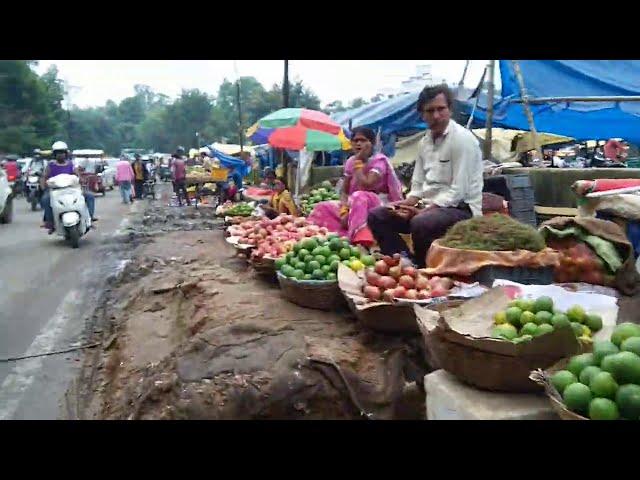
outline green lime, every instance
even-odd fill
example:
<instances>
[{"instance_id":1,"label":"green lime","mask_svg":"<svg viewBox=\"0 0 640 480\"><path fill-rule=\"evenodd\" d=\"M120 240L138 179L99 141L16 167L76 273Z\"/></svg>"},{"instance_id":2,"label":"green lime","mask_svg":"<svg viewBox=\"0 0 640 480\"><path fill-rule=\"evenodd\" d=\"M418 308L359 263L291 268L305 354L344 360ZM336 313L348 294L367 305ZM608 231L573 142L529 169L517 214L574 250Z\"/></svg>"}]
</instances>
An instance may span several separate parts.
<instances>
[{"instance_id":1,"label":"green lime","mask_svg":"<svg viewBox=\"0 0 640 480\"><path fill-rule=\"evenodd\" d=\"M293 245L293 253L297 254L302 247L300 243L299 242Z\"/></svg>"},{"instance_id":2,"label":"green lime","mask_svg":"<svg viewBox=\"0 0 640 480\"><path fill-rule=\"evenodd\" d=\"M533 322L529 322L524 324L520 331L520 335L530 335L534 336L536 334L538 326L534 323ZM529 312L524 312L527 313Z\"/></svg>"},{"instance_id":3,"label":"green lime","mask_svg":"<svg viewBox=\"0 0 640 480\"><path fill-rule=\"evenodd\" d=\"M351 247L351 256L356 258L359 259L361 255L361 250L356 247Z\"/></svg>"},{"instance_id":4,"label":"green lime","mask_svg":"<svg viewBox=\"0 0 640 480\"><path fill-rule=\"evenodd\" d=\"M618 384L609 372L601 371L593 376L590 381L589 386L594 397L614 399L618 388Z\"/></svg>"},{"instance_id":5,"label":"green lime","mask_svg":"<svg viewBox=\"0 0 640 480\"><path fill-rule=\"evenodd\" d=\"M516 329L513 325L507 324L501 324L494 327L492 331L492 337L497 338L504 338L510 340L512 340L517 337L518 333Z\"/></svg>"},{"instance_id":6,"label":"green lime","mask_svg":"<svg viewBox=\"0 0 640 480\"><path fill-rule=\"evenodd\" d=\"M310 255L306 255L303 260L305 262L303 263L308 263L316 258L313 255L309 254Z\"/></svg>"},{"instance_id":7,"label":"green lime","mask_svg":"<svg viewBox=\"0 0 640 480\"><path fill-rule=\"evenodd\" d=\"M337 275L333 272L329 272L326 276L326 280L335 280L337 279Z\"/></svg>"},{"instance_id":8,"label":"green lime","mask_svg":"<svg viewBox=\"0 0 640 480\"><path fill-rule=\"evenodd\" d=\"M340 239L336 237L334 237L329 240L329 248L333 251L339 251L342 247L342 243Z\"/></svg>"},{"instance_id":9,"label":"green lime","mask_svg":"<svg viewBox=\"0 0 640 480\"><path fill-rule=\"evenodd\" d=\"M506 311L506 321L516 327L521 327L520 319L522 312L521 308L515 307L509 307Z\"/></svg>"},{"instance_id":10,"label":"green lime","mask_svg":"<svg viewBox=\"0 0 640 480\"><path fill-rule=\"evenodd\" d=\"M536 326L535 319L535 314L530 311L523 311L520 317L520 324L524 326L524 325L528 323L532 323Z\"/></svg>"},{"instance_id":11,"label":"green lime","mask_svg":"<svg viewBox=\"0 0 640 480\"><path fill-rule=\"evenodd\" d=\"M568 309L566 313L568 318L572 322L584 323L586 317L586 313L582 307L578 305L575 305Z\"/></svg>"},{"instance_id":12,"label":"green lime","mask_svg":"<svg viewBox=\"0 0 640 480\"><path fill-rule=\"evenodd\" d=\"M595 364L600 365L605 357L609 355L615 354L619 352L618 346L607 340L604 341L598 341L594 342L593 349L594 358Z\"/></svg>"},{"instance_id":13,"label":"green lime","mask_svg":"<svg viewBox=\"0 0 640 480\"><path fill-rule=\"evenodd\" d=\"M349 259L351 255L351 252L350 248L343 248L339 251L339 255L342 260L347 260Z\"/></svg>"},{"instance_id":14,"label":"green lime","mask_svg":"<svg viewBox=\"0 0 640 480\"><path fill-rule=\"evenodd\" d=\"M329 256L327 260L328 263L331 263L335 261L341 261L341 259L338 255L334 254L333 254Z\"/></svg>"},{"instance_id":15,"label":"green lime","mask_svg":"<svg viewBox=\"0 0 640 480\"><path fill-rule=\"evenodd\" d=\"M620 349L623 351L626 351L634 353L637 355L640 355L640 337L629 337L621 343Z\"/></svg>"},{"instance_id":16,"label":"green lime","mask_svg":"<svg viewBox=\"0 0 640 480\"><path fill-rule=\"evenodd\" d=\"M330 265L323 265L321 268L321 269L325 274L325 275L330 272L331 272L331 268Z\"/></svg>"},{"instance_id":17,"label":"green lime","mask_svg":"<svg viewBox=\"0 0 640 480\"><path fill-rule=\"evenodd\" d=\"M318 269L313 271L312 276L314 280L324 280L325 278L325 272L322 271L324 270Z\"/></svg>"},{"instance_id":18,"label":"green lime","mask_svg":"<svg viewBox=\"0 0 640 480\"><path fill-rule=\"evenodd\" d=\"M589 387L580 383L573 383L566 387L563 393L563 399L566 406L569 410L579 413L584 414L588 412L589 405L592 399L592 395Z\"/></svg>"},{"instance_id":19,"label":"green lime","mask_svg":"<svg viewBox=\"0 0 640 480\"><path fill-rule=\"evenodd\" d=\"M310 253L307 249L302 248L304 249L300 249L297 256L300 260L304 260L305 257L311 254Z\"/></svg>"},{"instance_id":20,"label":"green lime","mask_svg":"<svg viewBox=\"0 0 640 480\"><path fill-rule=\"evenodd\" d=\"M330 266L331 271L336 272L337 272L340 262L339 260L335 260L331 262L329 266Z\"/></svg>"},{"instance_id":21,"label":"green lime","mask_svg":"<svg viewBox=\"0 0 640 480\"><path fill-rule=\"evenodd\" d=\"M579 377L582 370L588 366L595 365L594 357L592 353L586 353L584 354L578 355L571 358L567 366L567 370L571 371L575 376Z\"/></svg>"},{"instance_id":22,"label":"green lime","mask_svg":"<svg viewBox=\"0 0 640 480\"><path fill-rule=\"evenodd\" d=\"M622 342L623 341L630 337L636 337L640 336L640 325L628 322L624 322L616 326L611 336L611 340L616 346L620 347Z\"/></svg>"},{"instance_id":23,"label":"green lime","mask_svg":"<svg viewBox=\"0 0 640 480\"><path fill-rule=\"evenodd\" d=\"M538 325L535 333L534 336L540 336L551 332L555 329L552 325L545 323L544 324Z\"/></svg>"},{"instance_id":24,"label":"green lime","mask_svg":"<svg viewBox=\"0 0 640 480\"><path fill-rule=\"evenodd\" d=\"M316 255L314 259L317 262L321 265L323 265L327 263L327 259L325 256L321 255Z\"/></svg>"},{"instance_id":25,"label":"green lime","mask_svg":"<svg viewBox=\"0 0 640 480\"><path fill-rule=\"evenodd\" d=\"M303 280L312 280L312 275L310 274L305 274L303 278Z\"/></svg>"},{"instance_id":26,"label":"green lime","mask_svg":"<svg viewBox=\"0 0 640 480\"><path fill-rule=\"evenodd\" d=\"M602 317L596 314L587 314L585 321L585 325L589 327L590 328L592 332L596 332L602 329L603 325Z\"/></svg>"},{"instance_id":27,"label":"green lime","mask_svg":"<svg viewBox=\"0 0 640 480\"><path fill-rule=\"evenodd\" d=\"M590 403L588 413L590 420L617 420L620 416L619 410L617 404L608 398L594 398Z\"/></svg>"},{"instance_id":28,"label":"green lime","mask_svg":"<svg viewBox=\"0 0 640 480\"><path fill-rule=\"evenodd\" d=\"M375 264L375 259L373 256L369 255L362 255L360 261L366 266L374 266Z\"/></svg>"},{"instance_id":29,"label":"green lime","mask_svg":"<svg viewBox=\"0 0 640 480\"><path fill-rule=\"evenodd\" d=\"M628 384L620 386L616 394L615 400L622 417L629 420L638 420L640 417L640 386L635 384Z\"/></svg>"},{"instance_id":30,"label":"green lime","mask_svg":"<svg viewBox=\"0 0 640 480\"><path fill-rule=\"evenodd\" d=\"M580 374L579 378L580 382L588 386L590 385L591 380L594 376L602 371L600 368L594 365L591 365L584 368Z\"/></svg>"},{"instance_id":31,"label":"green lime","mask_svg":"<svg viewBox=\"0 0 640 480\"><path fill-rule=\"evenodd\" d=\"M274 263L276 270L282 270L282 268L285 264L286 266L286 259L284 258L277 258Z\"/></svg>"},{"instance_id":32,"label":"green lime","mask_svg":"<svg viewBox=\"0 0 640 480\"><path fill-rule=\"evenodd\" d=\"M332 254L332 250L327 246L324 246L320 248L320 253L318 253L328 259Z\"/></svg>"},{"instance_id":33,"label":"green lime","mask_svg":"<svg viewBox=\"0 0 640 480\"><path fill-rule=\"evenodd\" d=\"M579 382L575 375L571 372L567 370L560 370L552 375L551 382L558 392L562 395L566 387L574 383Z\"/></svg>"},{"instance_id":34,"label":"green lime","mask_svg":"<svg viewBox=\"0 0 640 480\"><path fill-rule=\"evenodd\" d=\"M322 265L318 262L316 260L312 260L306 264L309 269L312 270L308 273L312 273L315 270L320 269Z\"/></svg>"},{"instance_id":35,"label":"green lime","mask_svg":"<svg viewBox=\"0 0 640 480\"><path fill-rule=\"evenodd\" d=\"M302 247L310 252L318 246L317 240L313 238L309 238L302 241Z\"/></svg>"},{"instance_id":36,"label":"green lime","mask_svg":"<svg viewBox=\"0 0 640 480\"><path fill-rule=\"evenodd\" d=\"M300 269L296 269L293 273L293 277L296 279L301 280L304 278L305 273L304 271Z\"/></svg>"},{"instance_id":37,"label":"green lime","mask_svg":"<svg viewBox=\"0 0 640 480\"><path fill-rule=\"evenodd\" d=\"M536 299L534 303L534 312L536 313L544 311L551 313L553 312L553 301L549 296L543 296Z\"/></svg>"},{"instance_id":38,"label":"green lime","mask_svg":"<svg viewBox=\"0 0 640 480\"><path fill-rule=\"evenodd\" d=\"M584 333L584 329L583 325L577 322L571 322L571 324L570 324L576 336L577 337L582 336Z\"/></svg>"},{"instance_id":39,"label":"green lime","mask_svg":"<svg viewBox=\"0 0 640 480\"><path fill-rule=\"evenodd\" d=\"M570 322L568 318L565 314L554 314L551 319L551 324L555 329L559 328L568 327L570 326Z\"/></svg>"},{"instance_id":40,"label":"green lime","mask_svg":"<svg viewBox=\"0 0 640 480\"><path fill-rule=\"evenodd\" d=\"M541 310L543 311L538 311L535 315L536 319L535 321L538 325L547 324L551 324L551 320L553 316L552 313L548 312L549 311Z\"/></svg>"}]
</instances>

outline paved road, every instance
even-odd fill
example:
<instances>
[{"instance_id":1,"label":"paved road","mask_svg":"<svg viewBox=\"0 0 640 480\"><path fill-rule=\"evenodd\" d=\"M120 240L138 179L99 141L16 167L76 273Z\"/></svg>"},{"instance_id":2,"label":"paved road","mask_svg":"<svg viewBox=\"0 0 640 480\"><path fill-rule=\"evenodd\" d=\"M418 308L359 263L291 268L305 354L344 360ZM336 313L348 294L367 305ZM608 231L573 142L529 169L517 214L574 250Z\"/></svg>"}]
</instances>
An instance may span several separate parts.
<instances>
[{"instance_id":1,"label":"paved road","mask_svg":"<svg viewBox=\"0 0 640 480\"><path fill-rule=\"evenodd\" d=\"M97 228L81 239L79 249L72 249L62 238L55 235L48 236L44 229L39 228L42 218L42 211L32 212L22 196L14 201L14 221L8 225L0 225L0 358L37 354L81 344L85 323L107 277L116 270L120 262L117 243L108 243L116 231L124 226L133 212L141 210L142 202L130 206L121 203L118 190L96 197ZM61 400L70 380L79 366L81 353L76 352L11 362L0 362L0 419L54 419L60 417Z\"/></svg>"}]
</instances>

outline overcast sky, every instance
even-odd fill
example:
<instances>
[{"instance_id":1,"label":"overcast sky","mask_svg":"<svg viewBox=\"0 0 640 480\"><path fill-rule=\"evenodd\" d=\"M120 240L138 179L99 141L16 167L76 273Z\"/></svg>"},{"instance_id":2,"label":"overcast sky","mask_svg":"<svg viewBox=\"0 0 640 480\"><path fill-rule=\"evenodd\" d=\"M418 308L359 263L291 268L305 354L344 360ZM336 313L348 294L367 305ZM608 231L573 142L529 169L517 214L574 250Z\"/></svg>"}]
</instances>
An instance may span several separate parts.
<instances>
[{"instance_id":1,"label":"overcast sky","mask_svg":"<svg viewBox=\"0 0 640 480\"><path fill-rule=\"evenodd\" d=\"M148 85L156 92L175 97L184 89L196 88L214 95L225 77L233 81L235 77L234 62L240 76L254 76L268 89L275 83L281 83L283 78L283 60L164 60L41 60L35 71L42 73L52 64L57 65L60 77L70 85L70 101L79 107L100 106L110 99L118 102L134 93L132 88L136 84ZM461 79L465 60L289 60L290 81L301 80L319 96L323 105L335 100L346 102L358 97L369 99L383 88L399 87L402 81L415 74L417 65L432 64L432 74L457 83ZM475 87L487 62L486 60L472 60L464 85Z\"/></svg>"}]
</instances>

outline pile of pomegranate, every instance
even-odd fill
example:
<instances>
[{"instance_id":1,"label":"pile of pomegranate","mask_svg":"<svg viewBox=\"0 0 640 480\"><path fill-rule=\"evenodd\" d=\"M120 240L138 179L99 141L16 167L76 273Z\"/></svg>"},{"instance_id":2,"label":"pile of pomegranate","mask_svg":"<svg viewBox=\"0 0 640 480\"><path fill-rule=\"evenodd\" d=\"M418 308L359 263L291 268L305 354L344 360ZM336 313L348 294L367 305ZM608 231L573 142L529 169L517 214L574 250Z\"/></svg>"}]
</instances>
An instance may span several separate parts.
<instances>
[{"instance_id":1,"label":"pile of pomegranate","mask_svg":"<svg viewBox=\"0 0 640 480\"><path fill-rule=\"evenodd\" d=\"M292 250L295 243L305 237L324 236L330 233L326 228L311 224L306 218L282 214L272 220L265 218L260 220L245 222L239 225L229 227L229 234L239 237L238 244L249 245L256 247L251 254L252 259L266 257L277 258Z\"/></svg>"},{"instance_id":2,"label":"pile of pomegranate","mask_svg":"<svg viewBox=\"0 0 640 480\"><path fill-rule=\"evenodd\" d=\"M371 301L383 301L392 302L396 299L427 300L431 298L447 296L453 286L453 282L450 278L434 276L430 278L424 273L411 266L402 266L400 254L392 256L384 256L375 263L374 267L365 271L365 283L363 290L365 297Z\"/></svg>"}]
</instances>

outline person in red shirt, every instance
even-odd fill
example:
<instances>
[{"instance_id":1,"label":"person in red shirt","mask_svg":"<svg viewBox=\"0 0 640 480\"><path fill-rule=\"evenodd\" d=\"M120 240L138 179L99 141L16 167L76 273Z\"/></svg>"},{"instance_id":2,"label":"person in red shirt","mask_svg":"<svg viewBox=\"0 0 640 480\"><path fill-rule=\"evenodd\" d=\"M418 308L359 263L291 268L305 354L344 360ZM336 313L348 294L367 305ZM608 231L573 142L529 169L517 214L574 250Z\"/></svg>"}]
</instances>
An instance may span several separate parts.
<instances>
[{"instance_id":1,"label":"person in red shirt","mask_svg":"<svg viewBox=\"0 0 640 480\"><path fill-rule=\"evenodd\" d=\"M628 153L628 146L620 139L611 139L606 142L604 149L604 154L607 159L619 162L623 162L626 158Z\"/></svg>"},{"instance_id":2,"label":"person in red shirt","mask_svg":"<svg viewBox=\"0 0 640 480\"><path fill-rule=\"evenodd\" d=\"M184 197L188 206L190 206L190 201L186 189L186 165L184 160L177 152L174 156L171 166L174 189L178 199L179 205L182 206L182 199L181 194L184 194Z\"/></svg>"},{"instance_id":3,"label":"person in red shirt","mask_svg":"<svg viewBox=\"0 0 640 480\"><path fill-rule=\"evenodd\" d=\"M9 182L13 182L17 181L20 175L20 171L17 162L12 160L7 160L4 165L7 175L7 179Z\"/></svg>"}]
</instances>

